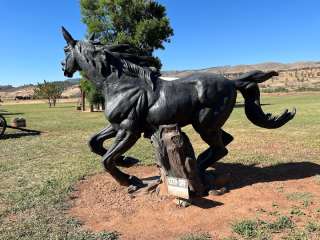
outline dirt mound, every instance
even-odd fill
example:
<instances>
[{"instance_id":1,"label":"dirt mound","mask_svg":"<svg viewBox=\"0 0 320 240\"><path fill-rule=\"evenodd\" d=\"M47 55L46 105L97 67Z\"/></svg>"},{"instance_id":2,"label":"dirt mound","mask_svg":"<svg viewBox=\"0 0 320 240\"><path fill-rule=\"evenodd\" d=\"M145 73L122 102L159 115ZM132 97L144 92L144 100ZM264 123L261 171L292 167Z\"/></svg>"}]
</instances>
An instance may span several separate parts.
<instances>
[{"instance_id":1,"label":"dirt mound","mask_svg":"<svg viewBox=\"0 0 320 240\"><path fill-rule=\"evenodd\" d=\"M265 173L263 169L257 171L258 167L253 168L225 165L223 167L230 170L237 170L232 176L234 184L229 192L221 196L211 196L196 200L195 205L187 208L179 208L174 204L173 199L160 199L154 196L146 195L131 198L127 193L127 189L119 186L108 174L100 174L81 181L76 188L72 199L73 207L69 210L70 215L83 221L86 229L93 231L118 231L121 235L121 239L176 239L188 233L206 232L210 234L217 240L231 235L231 225L236 221L244 219L262 219L267 221L275 218L276 214L270 214L275 212L279 215L289 215L293 208L301 206L305 215L295 215L289 216L298 224L304 222L305 218L312 216L319 219L320 215L315 209L320 209L320 186L318 180L314 176L319 170L318 165L310 163L296 163L298 164L275 167L267 167ZM156 167L134 167L129 172L140 177L152 177L158 174ZM305 167L305 174L303 170L297 171L301 167ZM292 171L287 171L290 166ZM307 206L305 201L309 201Z\"/></svg>"}]
</instances>

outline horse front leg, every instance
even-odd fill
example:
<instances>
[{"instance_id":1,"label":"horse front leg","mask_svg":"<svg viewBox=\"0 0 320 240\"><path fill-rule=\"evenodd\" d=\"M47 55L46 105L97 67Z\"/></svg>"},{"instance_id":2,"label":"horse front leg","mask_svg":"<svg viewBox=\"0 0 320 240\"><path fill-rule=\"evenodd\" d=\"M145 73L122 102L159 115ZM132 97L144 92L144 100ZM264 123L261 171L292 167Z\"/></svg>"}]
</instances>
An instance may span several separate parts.
<instances>
[{"instance_id":1,"label":"horse front leg","mask_svg":"<svg viewBox=\"0 0 320 240\"><path fill-rule=\"evenodd\" d=\"M122 129L117 132L115 140L112 146L102 158L102 162L104 166L106 171L111 174L116 181L121 185L126 186L133 186L139 188L144 186L143 182L135 176L131 176L119 170L116 166L116 159L130 149L137 141L140 137L140 134L131 132L127 130Z\"/></svg>"},{"instance_id":2,"label":"horse front leg","mask_svg":"<svg viewBox=\"0 0 320 240\"><path fill-rule=\"evenodd\" d=\"M117 132L112 125L109 125L98 133L91 137L88 143L90 150L94 153L98 155L103 156L107 153L108 150L103 146L103 143L107 140L116 136ZM138 160L134 158L129 157L119 156L115 161L115 162L117 166L126 167L130 167L139 162L138 161Z\"/></svg>"},{"instance_id":3,"label":"horse front leg","mask_svg":"<svg viewBox=\"0 0 320 240\"><path fill-rule=\"evenodd\" d=\"M88 142L89 147L92 152L101 156L103 156L105 153L106 155L107 150L103 145L104 141L105 141L116 136L117 132L113 127L112 125L109 125L98 133L91 137L89 141Z\"/></svg>"}]
</instances>

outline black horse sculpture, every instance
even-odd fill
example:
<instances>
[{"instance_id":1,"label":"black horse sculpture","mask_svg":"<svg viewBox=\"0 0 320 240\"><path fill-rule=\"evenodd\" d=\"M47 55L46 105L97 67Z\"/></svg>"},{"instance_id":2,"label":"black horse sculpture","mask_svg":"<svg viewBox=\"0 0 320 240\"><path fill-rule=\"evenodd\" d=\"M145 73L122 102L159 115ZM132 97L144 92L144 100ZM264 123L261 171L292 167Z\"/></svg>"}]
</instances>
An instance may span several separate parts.
<instances>
[{"instance_id":1,"label":"black horse sculpture","mask_svg":"<svg viewBox=\"0 0 320 240\"><path fill-rule=\"evenodd\" d=\"M89 146L93 152L102 156L102 161L105 168L121 185L130 186L141 186L142 182L137 177L126 174L119 170L117 166L130 164L130 159L122 156L126 151L130 149L143 134L148 138L157 130L160 125L177 124L181 127L191 124L209 146L207 150L198 157L200 172L204 170L227 154L226 146L234 139L231 135L222 130L223 125L229 117L235 105L238 89L242 94L245 100L245 112L249 120L254 124L260 127L272 129L281 127L295 116L295 108L291 113L287 110L279 116L264 113L260 105L260 96L258 84L278 75L275 71L267 72L255 71L245 74L235 81L226 78L220 75L212 74L198 73L188 77L169 82L159 79L160 74L152 68L153 58L132 54L132 48L127 45L106 46L92 40L82 41L76 41L63 27L62 31L67 44L65 49L66 58L62 64L65 76L70 77L77 71L82 71L88 79L104 90L106 105L105 116L111 124L90 139ZM108 139L115 137L114 143L108 150L103 147L103 142Z\"/></svg>"}]
</instances>

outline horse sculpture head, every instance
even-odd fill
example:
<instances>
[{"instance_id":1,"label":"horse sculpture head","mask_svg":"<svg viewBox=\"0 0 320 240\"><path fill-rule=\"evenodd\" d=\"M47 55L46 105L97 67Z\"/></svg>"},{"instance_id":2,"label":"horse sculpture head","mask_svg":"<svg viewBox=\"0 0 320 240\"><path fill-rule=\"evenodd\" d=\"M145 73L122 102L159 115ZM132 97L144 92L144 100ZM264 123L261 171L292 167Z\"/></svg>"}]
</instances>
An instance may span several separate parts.
<instances>
[{"instance_id":1,"label":"horse sculpture head","mask_svg":"<svg viewBox=\"0 0 320 240\"><path fill-rule=\"evenodd\" d=\"M109 76L111 72L111 63L110 63L113 59L113 57L107 48L102 45L101 43L93 41L91 37L85 41L79 41L75 40L67 30L62 26L62 31L64 39L66 40L67 44L64 48L65 58L62 62L62 69L66 77L73 77L74 73L78 71L83 71L86 76L91 80L96 83L100 84L101 80Z\"/></svg>"},{"instance_id":2,"label":"horse sculpture head","mask_svg":"<svg viewBox=\"0 0 320 240\"><path fill-rule=\"evenodd\" d=\"M108 78L112 72L116 72L118 77L124 74L128 74L143 79L147 84L153 88L153 79L159 76L160 74L157 69L153 68L156 62L155 58L151 56L142 56L138 54L139 50L127 44L105 45L102 44L98 41L94 41L94 34L86 41L76 41L64 27L62 27L62 34L67 43L64 49L65 53L65 58L62 63L62 69L66 77L72 77L75 72L79 71L83 71L88 78L99 85L103 81Z\"/></svg>"},{"instance_id":3,"label":"horse sculpture head","mask_svg":"<svg viewBox=\"0 0 320 240\"><path fill-rule=\"evenodd\" d=\"M77 54L78 54L76 49L77 47L78 41L74 40L70 33L63 27L62 26L62 31L64 39L66 40L67 44L64 48L65 56L65 60L61 63L62 65L62 69L66 77L73 77L73 74L76 72L81 70L76 58Z\"/></svg>"}]
</instances>

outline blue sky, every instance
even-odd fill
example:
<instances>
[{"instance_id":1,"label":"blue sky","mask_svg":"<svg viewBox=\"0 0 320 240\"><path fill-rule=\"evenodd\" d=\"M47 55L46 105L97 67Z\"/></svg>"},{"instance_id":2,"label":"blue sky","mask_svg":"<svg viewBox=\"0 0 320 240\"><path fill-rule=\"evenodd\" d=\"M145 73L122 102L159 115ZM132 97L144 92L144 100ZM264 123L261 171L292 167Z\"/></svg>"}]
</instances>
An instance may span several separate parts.
<instances>
[{"instance_id":1,"label":"blue sky","mask_svg":"<svg viewBox=\"0 0 320 240\"><path fill-rule=\"evenodd\" d=\"M156 52L163 62L163 70L171 70L194 69L226 65L249 64L273 61L286 63L290 62L310 60L316 61L320 60L320 0L200 0L196 1L186 0L160 0L159 2L166 6L168 15L175 33L165 50ZM63 59L63 48L65 44L60 33L60 26L64 24L77 39L83 39L86 27L81 22L79 0L25 0L1 0L0 7L0 85L10 84L15 86L24 84L41 82L45 79L49 81L64 79L59 62Z\"/></svg>"}]
</instances>

